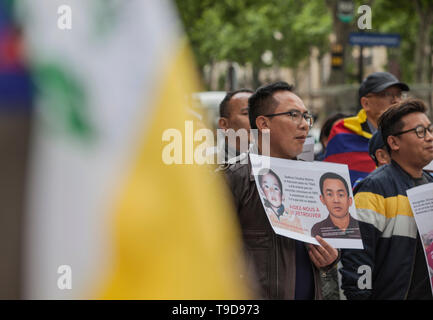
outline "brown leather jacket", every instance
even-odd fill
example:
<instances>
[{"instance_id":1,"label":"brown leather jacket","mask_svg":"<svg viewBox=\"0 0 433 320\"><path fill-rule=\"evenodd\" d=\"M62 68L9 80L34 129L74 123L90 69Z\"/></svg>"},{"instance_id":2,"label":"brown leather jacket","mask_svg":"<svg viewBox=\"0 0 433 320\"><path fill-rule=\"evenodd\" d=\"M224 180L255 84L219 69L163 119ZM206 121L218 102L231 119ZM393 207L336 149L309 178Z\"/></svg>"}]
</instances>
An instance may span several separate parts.
<instances>
[{"instance_id":1,"label":"brown leather jacket","mask_svg":"<svg viewBox=\"0 0 433 320\"><path fill-rule=\"evenodd\" d=\"M294 240L276 234L273 230L268 220L263 208L251 169L251 165L248 158L248 164L243 164L237 163L228 165L224 168L226 177L233 194L243 239L247 271L252 279L259 291L260 298L269 299L294 299L295 295L295 279L296 275L295 248L295 244ZM315 299L322 299L321 286L319 271L312 263L315 287ZM246 154L240 155L244 157Z\"/></svg>"}]
</instances>

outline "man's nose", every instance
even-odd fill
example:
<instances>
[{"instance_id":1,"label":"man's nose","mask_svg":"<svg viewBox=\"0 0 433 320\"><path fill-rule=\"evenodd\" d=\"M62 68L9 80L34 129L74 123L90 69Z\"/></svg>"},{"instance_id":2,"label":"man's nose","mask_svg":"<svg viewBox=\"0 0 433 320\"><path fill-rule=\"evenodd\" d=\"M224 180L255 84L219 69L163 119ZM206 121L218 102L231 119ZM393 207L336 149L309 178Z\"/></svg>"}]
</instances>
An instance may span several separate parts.
<instances>
[{"instance_id":1,"label":"man's nose","mask_svg":"<svg viewBox=\"0 0 433 320\"><path fill-rule=\"evenodd\" d=\"M302 116L301 116L302 118L300 124L300 128L304 130L309 130L309 122Z\"/></svg>"}]
</instances>

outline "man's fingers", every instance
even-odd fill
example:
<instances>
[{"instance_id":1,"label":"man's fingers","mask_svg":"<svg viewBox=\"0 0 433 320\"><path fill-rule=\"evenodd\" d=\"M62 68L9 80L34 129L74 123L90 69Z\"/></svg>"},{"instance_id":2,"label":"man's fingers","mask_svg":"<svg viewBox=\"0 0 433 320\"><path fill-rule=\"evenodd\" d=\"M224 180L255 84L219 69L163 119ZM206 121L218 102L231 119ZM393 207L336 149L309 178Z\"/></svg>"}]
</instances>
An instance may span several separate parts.
<instances>
[{"instance_id":1,"label":"man's fingers","mask_svg":"<svg viewBox=\"0 0 433 320\"><path fill-rule=\"evenodd\" d=\"M316 236L316 240L319 242L322 247L327 253L325 256L326 256L329 261L328 260L328 264L330 264L335 261L335 260L338 256L338 252L337 249L334 248L322 238L320 236ZM322 254L324 253L321 250Z\"/></svg>"},{"instance_id":2,"label":"man's fingers","mask_svg":"<svg viewBox=\"0 0 433 320\"><path fill-rule=\"evenodd\" d=\"M315 255L316 256L320 259L325 259L324 249L317 245L311 245L310 248L311 250Z\"/></svg>"},{"instance_id":3,"label":"man's fingers","mask_svg":"<svg viewBox=\"0 0 433 320\"><path fill-rule=\"evenodd\" d=\"M316 266L322 267L321 266L326 263L326 259L319 251L316 246L312 246L309 252L310 252L310 257L315 257L313 258L317 261Z\"/></svg>"},{"instance_id":4,"label":"man's fingers","mask_svg":"<svg viewBox=\"0 0 433 320\"><path fill-rule=\"evenodd\" d=\"M314 245L310 244L308 245L310 257L313 263L319 268L327 266L333 263L338 256L338 251L317 235L316 240L322 245Z\"/></svg>"},{"instance_id":5,"label":"man's fingers","mask_svg":"<svg viewBox=\"0 0 433 320\"><path fill-rule=\"evenodd\" d=\"M309 252L310 258L314 265L319 268L321 267L321 265L317 259L316 259L314 255L311 251L311 249Z\"/></svg>"},{"instance_id":6,"label":"man's fingers","mask_svg":"<svg viewBox=\"0 0 433 320\"><path fill-rule=\"evenodd\" d=\"M324 239L317 235L316 238L316 239L319 243L326 251L331 252L332 252L334 248L327 242Z\"/></svg>"},{"instance_id":7,"label":"man's fingers","mask_svg":"<svg viewBox=\"0 0 433 320\"><path fill-rule=\"evenodd\" d=\"M326 249L321 246L316 246L317 251L321 254L324 259L327 260L330 258L330 254Z\"/></svg>"}]
</instances>

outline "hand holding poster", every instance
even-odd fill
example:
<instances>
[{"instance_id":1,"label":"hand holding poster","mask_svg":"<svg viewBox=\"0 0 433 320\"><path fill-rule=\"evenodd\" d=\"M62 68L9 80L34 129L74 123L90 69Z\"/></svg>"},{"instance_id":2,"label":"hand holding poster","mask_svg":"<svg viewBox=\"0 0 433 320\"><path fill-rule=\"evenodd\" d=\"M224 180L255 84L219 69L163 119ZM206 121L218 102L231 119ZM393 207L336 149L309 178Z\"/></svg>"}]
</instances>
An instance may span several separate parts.
<instances>
[{"instance_id":1,"label":"hand holding poster","mask_svg":"<svg viewBox=\"0 0 433 320\"><path fill-rule=\"evenodd\" d=\"M251 164L257 187L264 208L271 226L277 234L309 243L318 244L314 236L319 235L335 248L363 248L352 194L348 169L347 165L319 162L307 162L281 159L250 154Z\"/></svg>"},{"instance_id":2,"label":"hand holding poster","mask_svg":"<svg viewBox=\"0 0 433 320\"><path fill-rule=\"evenodd\" d=\"M430 183L407 190L407 195L413 212L417 227L423 243L423 247L428 267L431 287L433 294L433 183Z\"/></svg>"}]
</instances>

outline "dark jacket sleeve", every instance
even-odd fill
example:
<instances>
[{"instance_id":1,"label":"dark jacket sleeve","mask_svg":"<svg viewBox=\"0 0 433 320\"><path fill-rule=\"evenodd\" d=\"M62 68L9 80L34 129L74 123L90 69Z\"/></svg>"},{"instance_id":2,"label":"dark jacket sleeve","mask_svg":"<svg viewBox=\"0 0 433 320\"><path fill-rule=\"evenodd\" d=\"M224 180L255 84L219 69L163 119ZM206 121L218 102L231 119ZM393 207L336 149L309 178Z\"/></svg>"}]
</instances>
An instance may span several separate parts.
<instances>
[{"instance_id":1,"label":"dark jacket sleeve","mask_svg":"<svg viewBox=\"0 0 433 320\"><path fill-rule=\"evenodd\" d=\"M341 255L342 268L340 270L342 277L342 289L348 300L365 300L371 298L373 286L373 279L376 257L375 255L379 239L383 229L384 218L379 211L383 208L383 203L380 203L380 197L372 196L372 190L375 190L374 185L369 181L363 180L356 191L355 200L359 221L358 221L364 249L343 249Z\"/></svg>"},{"instance_id":2,"label":"dark jacket sleeve","mask_svg":"<svg viewBox=\"0 0 433 320\"><path fill-rule=\"evenodd\" d=\"M241 195L242 188L240 187L242 184L242 178L237 171L232 169L234 168L228 168L225 172L226 181L227 181L230 190L233 198L233 202L235 206L236 212L239 213L241 209L242 203L241 198L242 200L242 193Z\"/></svg>"},{"instance_id":3,"label":"dark jacket sleeve","mask_svg":"<svg viewBox=\"0 0 433 320\"><path fill-rule=\"evenodd\" d=\"M363 222L359 222L360 231L361 231L364 249L342 249L341 262L343 267L340 270L342 277L342 289L348 300L365 300L371 297L373 281L373 274L375 263L375 254L377 241L380 233L373 225Z\"/></svg>"}]
</instances>

